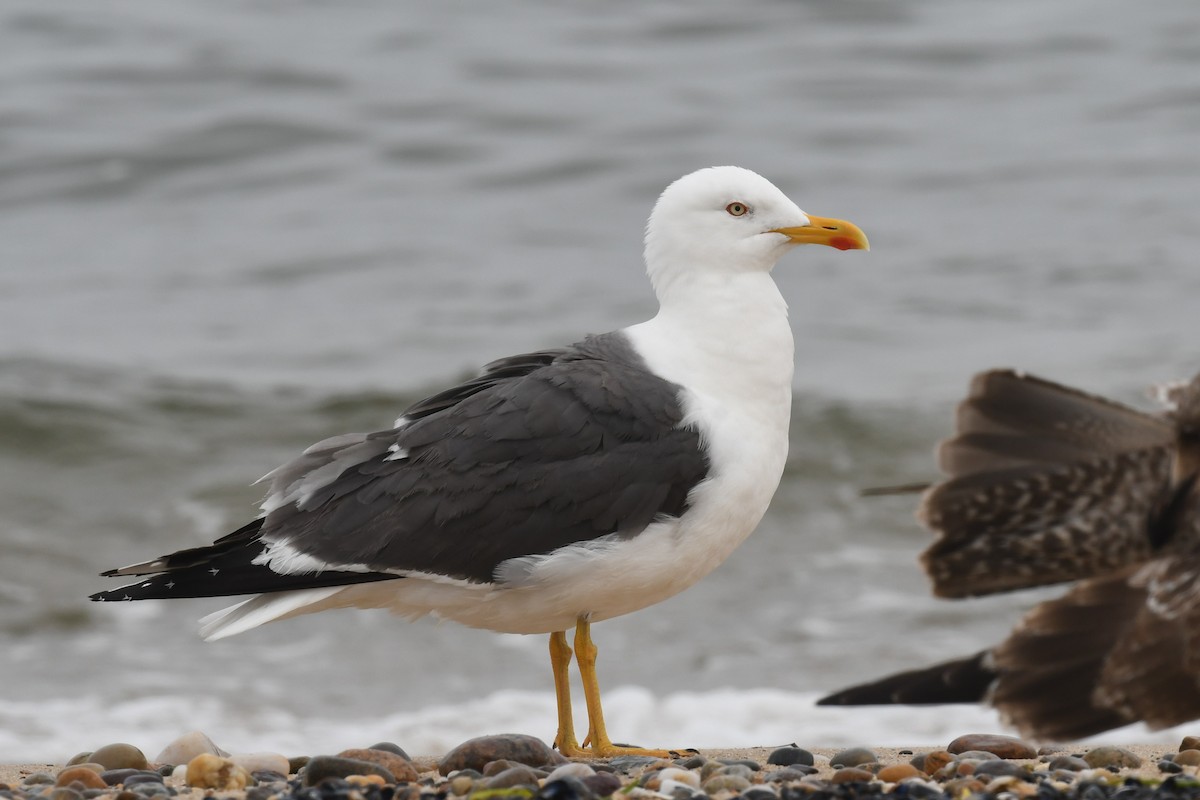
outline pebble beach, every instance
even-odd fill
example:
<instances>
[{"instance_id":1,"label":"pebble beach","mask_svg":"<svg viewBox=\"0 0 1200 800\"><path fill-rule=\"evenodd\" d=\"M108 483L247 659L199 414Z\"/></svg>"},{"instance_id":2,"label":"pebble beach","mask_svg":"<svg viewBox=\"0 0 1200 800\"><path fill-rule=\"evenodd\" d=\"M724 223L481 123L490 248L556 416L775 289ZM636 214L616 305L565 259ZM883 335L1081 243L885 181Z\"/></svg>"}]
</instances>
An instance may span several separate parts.
<instances>
[{"instance_id":1,"label":"pebble beach","mask_svg":"<svg viewBox=\"0 0 1200 800\"><path fill-rule=\"evenodd\" d=\"M163 798L228 798L232 800L489 800L494 799L597 800L614 797L672 800L772 800L776 798L864 798L888 795L900 798L1037 798L1045 800L1200 796L1200 739L1185 736L1177 747L1161 745L1036 746L1013 736L983 733L962 735L938 748L807 748L794 742L780 746L680 752L672 759L632 756L586 761L565 759L536 736L505 734L472 738L440 756L411 756L398 744L383 742L330 754L227 753L199 730L181 735L149 759L134 743L112 743L55 764L0 764L0 797L12 800L159 800Z\"/></svg>"}]
</instances>

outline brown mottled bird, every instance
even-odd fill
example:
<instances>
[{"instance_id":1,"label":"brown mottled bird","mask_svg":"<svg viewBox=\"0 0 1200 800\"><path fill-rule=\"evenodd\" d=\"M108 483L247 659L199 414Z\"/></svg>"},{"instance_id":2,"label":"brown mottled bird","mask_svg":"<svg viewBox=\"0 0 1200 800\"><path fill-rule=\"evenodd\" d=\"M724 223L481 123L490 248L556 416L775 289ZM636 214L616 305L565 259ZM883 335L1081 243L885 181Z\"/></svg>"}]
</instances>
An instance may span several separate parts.
<instances>
[{"instance_id":1,"label":"brown mottled bird","mask_svg":"<svg viewBox=\"0 0 1200 800\"><path fill-rule=\"evenodd\" d=\"M1034 606L1002 644L973 656L899 674L842 690L819 701L824 705L923 704L987 701L1026 736L1062 740L1080 738L1140 720L1157 729L1200 718L1200 413L1200 376L1160 391L1170 410L1154 415L1047 381L1008 370L977 374L957 412L956 435L939 446L939 466L949 477L925 491L917 516L937 537L921 558L939 597L962 598L1078 580L1064 596Z\"/></svg>"}]
</instances>

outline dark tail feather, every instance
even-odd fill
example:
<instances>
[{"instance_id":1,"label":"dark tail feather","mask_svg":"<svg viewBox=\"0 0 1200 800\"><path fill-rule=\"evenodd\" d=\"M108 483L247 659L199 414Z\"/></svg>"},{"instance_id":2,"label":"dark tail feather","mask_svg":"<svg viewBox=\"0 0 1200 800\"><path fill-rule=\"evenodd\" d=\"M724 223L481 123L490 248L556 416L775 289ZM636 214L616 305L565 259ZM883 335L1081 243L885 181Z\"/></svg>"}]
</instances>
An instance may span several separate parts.
<instances>
[{"instance_id":1,"label":"dark tail feather","mask_svg":"<svg viewBox=\"0 0 1200 800\"><path fill-rule=\"evenodd\" d=\"M817 705L864 705L974 703L983 701L997 676L990 666L990 651L983 651L973 656L889 676L879 680L846 688L820 699Z\"/></svg>"},{"instance_id":2,"label":"dark tail feather","mask_svg":"<svg viewBox=\"0 0 1200 800\"><path fill-rule=\"evenodd\" d=\"M147 576L137 582L91 595L93 601L122 601L244 595L336 586L400 578L390 573L336 571L290 574L281 574L253 561L266 549L258 536L264 520L260 518L207 546L179 551L150 561L103 572L101 576Z\"/></svg>"},{"instance_id":3,"label":"dark tail feather","mask_svg":"<svg viewBox=\"0 0 1200 800\"><path fill-rule=\"evenodd\" d=\"M903 484L870 487L866 487L860 490L859 495L862 497L870 497L906 494L914 494L923 492L930 488L933 484L928 481L922 481Z\"/></svg>"}]
</instances>

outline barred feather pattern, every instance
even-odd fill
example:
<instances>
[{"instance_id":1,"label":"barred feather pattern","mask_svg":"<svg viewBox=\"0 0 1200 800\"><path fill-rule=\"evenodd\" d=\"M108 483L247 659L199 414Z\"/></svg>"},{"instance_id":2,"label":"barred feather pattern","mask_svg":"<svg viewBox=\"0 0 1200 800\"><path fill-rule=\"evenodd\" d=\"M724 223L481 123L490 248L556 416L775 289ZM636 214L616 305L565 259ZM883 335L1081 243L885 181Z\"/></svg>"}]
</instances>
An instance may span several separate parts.
<instances>
[{"instance_id":1,"label":"barred feather pattern","mask_svg":"<svg viewBox=\"0 0 1200 800\"><path fill-rule=\"evenodd\" d=\"M837 692L820 702L830 704L988 702L1026 736L1060 741L1084 737L1138 721L1155 728L1180 724L1200 717L1200 375L1165 392L1173 407L1161 415L1150 415L1059 385L1004 370L979 374L959 410L957 435L940 446L939 457L949 479L925 492L918 516L937 537L921 558L939 596L964 597L1072 580L1079 581L1062 596L1035 606L1000 645L981 654L886 677Z\"/></svg>"},{"instance_id":2,"label":"barred feather pattern","mask_svg":"<svg viewBox=\"0 0 1200 800\"><path fill-rule=\"evenodd\" d=\"M945 597L967 597L1074 580L1104 573L1148 558L1151 545L1145 533L1148 519L1163 502L1170 476L1171 454L1165 445L1133 452L1106 454L1083 462L1053 465L1042 469L1018 468L952 479L931 489L918 512L920 520L939 536L920 558L933 584L934 594Z\"/></svg>"}]
</instances>

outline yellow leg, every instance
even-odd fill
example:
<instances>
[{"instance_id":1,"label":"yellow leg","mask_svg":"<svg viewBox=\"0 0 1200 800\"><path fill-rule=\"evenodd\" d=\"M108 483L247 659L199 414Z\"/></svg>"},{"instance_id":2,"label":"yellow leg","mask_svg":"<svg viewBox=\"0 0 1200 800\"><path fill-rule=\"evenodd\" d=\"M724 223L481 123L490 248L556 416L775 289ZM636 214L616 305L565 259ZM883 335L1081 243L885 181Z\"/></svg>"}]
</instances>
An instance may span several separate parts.
<instances>
[{"instance_id":1,"label":"yellow leg","mask_svg":"<svg viewBox=\"0 0 1200 800\"><path fill-rule=\"evenodd\" d=\"M572 656L572 651L566 640L566 632L561 631L550 634L549 647L556 694L558 721L558 729L554 742L559 751L568 757L577 757L588 754L580 746L577 740L574 728L569 679L569 667Z\"/></svg>"},{"instance_id":2,"label":"yellow leg","mask_svg":"<svg viewBox=\"0 0 1200 800\"><path fill-rule=\"evenodd\" d=\"M623 755L640 755L667 758L677 757L680 753L664 750L656 750L614 745L608 735L603 716L599 685L595 670L597 649L590 636L590 623L581 618L576 624L575 646L576 656L582 680L589 719L588 735L584 742L591 746L582 754L602 758ZM565 648L565 632L562 643ZM560 728L561 724L561 710L560 706Z\"/></svg>"}]
</instances>

